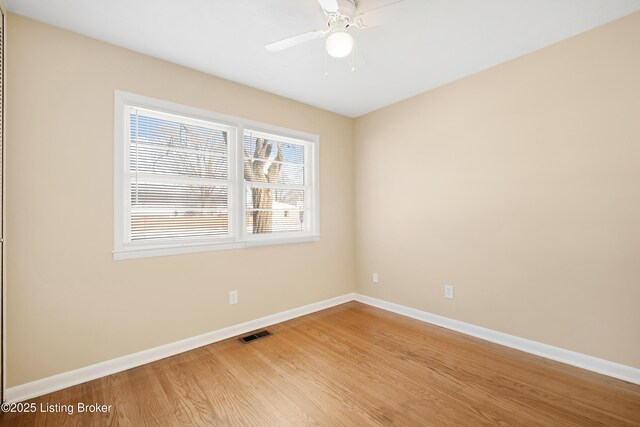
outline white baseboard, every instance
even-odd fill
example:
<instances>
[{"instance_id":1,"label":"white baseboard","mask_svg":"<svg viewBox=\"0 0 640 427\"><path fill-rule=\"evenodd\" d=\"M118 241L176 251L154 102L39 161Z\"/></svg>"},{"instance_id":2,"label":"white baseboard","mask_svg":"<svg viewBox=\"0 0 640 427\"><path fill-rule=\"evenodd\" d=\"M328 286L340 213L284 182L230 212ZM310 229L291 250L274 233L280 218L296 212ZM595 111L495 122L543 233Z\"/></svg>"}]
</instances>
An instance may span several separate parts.
<instances>
[{"instance_id":1,"label":"white baseboard","mask_svg":"<svg viewBox=\"0 0 640 427\"><path fill-rule=\"evenodd\" d=\"M223 340L275 324L348 302L355 300L355 294L351 293L278 313L183 340L117 358L13 387L7 388L5 398L7 402L17 402L39 396L132 368Z\"/></svg>"},{"instance_id":2,"label":"white baseboard","mask_svg":"<svg viewBox=\"0 0 640 427\"><path fill-rule=\"evenodd\" d=\"M640 385L640 369L624 365L587 355L515 336L456 320L393 303L361 294L355 294L355 300L362 303L452 330L522 351L581 368Z\"/></svg>"},{"instance_id":3,"label":"white baseboard","mask_svg":"<svg viewBox=\"0 0 640 427\"><path fill-rule=\"evenodd\" d=\"M5 397L7 402L17 402L39 396L142 365L249 332L354 300L372 306L482 339L526 352L640 385L640 369L620 364L492 330L364 295L355 293L349 293L341 296L296 308L204 334L74 370L6 389Z\"/></svg>"}]
</instances>

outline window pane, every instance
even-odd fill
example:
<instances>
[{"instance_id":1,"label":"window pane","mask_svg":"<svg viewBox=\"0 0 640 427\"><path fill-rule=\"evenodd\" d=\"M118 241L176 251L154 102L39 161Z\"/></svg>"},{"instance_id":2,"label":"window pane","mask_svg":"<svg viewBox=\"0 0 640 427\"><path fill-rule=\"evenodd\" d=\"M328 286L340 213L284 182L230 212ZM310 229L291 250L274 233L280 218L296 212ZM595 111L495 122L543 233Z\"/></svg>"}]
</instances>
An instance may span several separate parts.
<instances>
[{"instance_id":1,"label":"window pane","mask_svg":"<svg viewBox=\"0 0 640 427\"><path fill-rule=\"evenodd\" d=\"M288 232L305 231L305 211L289 210L248 210L246 217L246 230L248 234L260 234L269 233Z\"/></svg>"},{"instance_id":2,"label":"window pane","mask_svg":"<svg viewBox=\"0 0 640 427\"><path fill-rule=\"evenodd\" d=\"M228 174L227 157L227 132L215 129L172 121L144 115L144 111L130 114L130 171L168 175L176 175L203 178L226 179Z\"/></svg>"},{"instance_id":3,"label":"window pane","mask_svg":"<svg viewBox=\"0 0 640 427\"><path fill-rule=\"evenodd\" d=\"M139 110L138 114L134 113L130 114L131 127L131 138L132 142L137 139L141 142L148 142L163 147L180 147L197 151L205 151L227 156L227 134L223 131L202 126L180 123L178 119L174 120L164 119L145 115L144 110Z\"/></svg>"},{"instance_id":4,"label":"window pane","mask_svg":"<svg viewBox=\"0 0 640 427\"><path fill-rule=\"evenodd\" d=\"M291 210L304 210L305 190L278 189L246 188L246 203L247 209L258 209Z\"/></svg>"},{"instance_id":5,"label":"window pane","mask_svg":"<svg viewBox=\"0 0 640 427\"><path fill-rule=\"evenodd\" d=\"M137 183L132 178L131 189L131 202L133 208L140 207L163 207L169 209L178 209L182 210L199 209L226 208L228 201L228 192L227 187L223 186L205 185L186 185L154 183Z\"/></svg>"},{"instance_id":6,"label":"window pane","mask_svg":"<svg viewBox=\"0 0 640 427\"><path fill-rule=\"evenodd\" d=\"M253 160L245 159L245 181L272 183L294 185L304 185L304 166L270 161Z\"/></svg>"},{"instance_id":7,"label":"window pane","mask_svg":"<svg viewBox=\"0 0 640 427\"><path fill-rule=\"evenodd\" d=\"M135 241L151 239L157 240L162 239L209 237L227 236L228 224L227 212L202 211L198 212L194 211L176 211L172 213L167 213L160 211L156 213L140 212L134 209L131 215L131 240Z\"/></svg>"},{"instance_id":8,"label":"window pane","mask_svg":"<svg viewBox=\"0 0 640 427\"><path fill-rule=\"evenodd\" d=\"M150 239L162 239L179 237L216 236L228 234L228 220L227 216L228 196L228 188L223 186L186 185L151 183L138 183L132 182L131 187L131 240Z\"/></svg>"},{"instance_id":9,"label":"window pane","mask_svg":"<svg viewBox=\"0 0 640 427\"><path fill-rule=\"evenodd\" d=\"M243 143L244 159L244 172L245 182L266 183L278 185L306 185L305 176L307 164L305 145L302 141L298 144L287 141L276 136L249 132L244 135ZM247 187L245 191L246 203L246 231L250 234L256 234L306 231L308 227L305 221L309 214L305 210L305 190L301 189L277 188L257 188Z\"/></svg>"},{"instance_id":10,"label":"window pane","mask_svg":"<svg viewBox=\"0 0 640 427\"><path fill-rule=\"evenodd\" d=\"M303 145L295 144L287 142L278 141L278 137L274 136L269 139L253 137L250 132L244 135L244 156L250 158L265 159L264 147L259 143L262 141L266 141L268 145L272 146L269 158L275 158L277 150L275 149L279 146L282 157L281 161L291 163L302 165L305 161L305 150Z\"/></svg>"},{"instance_id":11,"label":"window pane","mask_svg":"<svg viewBox=\"0 0 640 427\"><path fill-rule=\"evenodd\" d=\"M304 216L304 206L305 190L250 188L246 188L246 204L247 208L246 229L249 234L257 234L277 232L305 231Z\"/></svg>"},{"instance_id":12,"label":"window pane","mask_svg":"<svg viewBox=\"0 0 640 427\"><path fill-rule=\"evenodd\" d=\"M148 143L137 142L132 144L130 159L130 170L146 173L179 176L186 176L200 178L219 179L226 180L228 171L227 158L205 154L205 152L190 152L186 150L182 150L178 147L165 147Z\"/></svg>"}]
</instances>

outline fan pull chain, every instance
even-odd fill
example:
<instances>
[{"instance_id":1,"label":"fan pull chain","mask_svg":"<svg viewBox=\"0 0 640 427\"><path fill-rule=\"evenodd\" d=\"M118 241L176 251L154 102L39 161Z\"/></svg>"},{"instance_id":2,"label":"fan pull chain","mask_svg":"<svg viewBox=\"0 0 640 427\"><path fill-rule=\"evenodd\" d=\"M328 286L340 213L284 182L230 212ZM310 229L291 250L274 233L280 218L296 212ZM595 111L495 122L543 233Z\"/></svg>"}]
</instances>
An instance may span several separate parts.
<instances>
[{"instance_id":1,"label":"fan pull chain","mask_svg":"<svg viewBox=\"0 0 640 427\"><path fill-rule=\"evenodd\" d=\"M326 79L329 75L328 70L328 65L327 50L325 47L324 52L324 76Z\"/></svg>"},{"instance_id":2,"label":"fan pull chain","mask_svg":"<svg viewBox=\"0 0 640 427\"><path fill-rule=\"evenodd\" d=\"M358 46L354 39L354 43L352 53L352 66L351 71L352 73L356 71L356 50Z\"/></svg>"}]
</instances>

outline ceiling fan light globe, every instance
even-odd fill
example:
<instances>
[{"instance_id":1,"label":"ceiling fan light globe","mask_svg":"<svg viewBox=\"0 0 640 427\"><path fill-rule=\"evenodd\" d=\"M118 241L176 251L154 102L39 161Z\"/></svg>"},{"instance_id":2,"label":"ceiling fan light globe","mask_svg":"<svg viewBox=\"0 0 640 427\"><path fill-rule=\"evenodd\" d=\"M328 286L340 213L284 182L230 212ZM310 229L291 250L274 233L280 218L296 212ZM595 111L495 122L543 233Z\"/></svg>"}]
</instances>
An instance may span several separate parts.
<instances>
[{"instance_id":1,"label":"ceiling fan light globe","mask_svg":"<svg viewBox=\"0 0 640 427\"><path fill-rule=\"evenodd\" d=\"M341 31L332 33L326 40L326 45L327 53L331 56L337 58L341 58L345 57L350 54L353 48L354 41L351 35L345 32Z\"/></svg>"}]
</instances>

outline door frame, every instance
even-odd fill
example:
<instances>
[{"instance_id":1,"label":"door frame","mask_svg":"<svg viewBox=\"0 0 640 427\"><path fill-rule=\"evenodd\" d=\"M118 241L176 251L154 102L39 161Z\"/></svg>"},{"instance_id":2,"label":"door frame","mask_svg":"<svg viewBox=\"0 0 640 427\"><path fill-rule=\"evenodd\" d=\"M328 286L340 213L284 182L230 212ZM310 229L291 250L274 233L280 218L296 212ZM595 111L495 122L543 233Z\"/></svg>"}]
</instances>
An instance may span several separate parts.
<instances>
[{"instance_id":1,"label":"door frame","mask_svg":"<svg viewBox=\"0 0 640 427\"><path fill-rule=\"evenodd\" d=\"M1 148L0 155L1 169L0 184L2 188L0 202L0 249L1 253L0 266L1 271L0 278L0 328L1 332L0 349L0 401L5 403L6 389L6 313L5 307L6 293L4 284L6 283L5 250L6 223L5 218L5 191L6 185L5 174L5 161L6 139L5 135L6 121L6 84L5 80L6 74L6 22L7 10L5 0L0 0L0 12L2 39L2 47L1 51L2 59L2 68L0 71L2 74L2 103L1 107L2 115L0 123L0 128Z\"/></svg>"}]
</instances>

